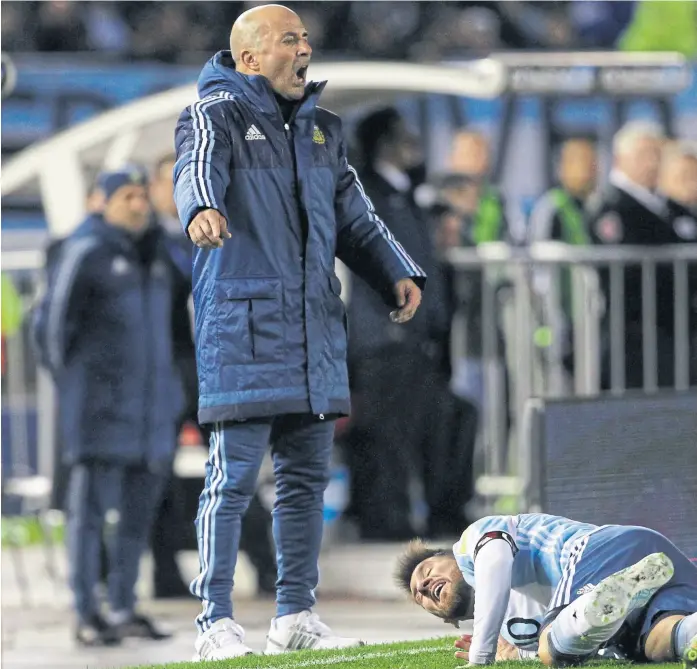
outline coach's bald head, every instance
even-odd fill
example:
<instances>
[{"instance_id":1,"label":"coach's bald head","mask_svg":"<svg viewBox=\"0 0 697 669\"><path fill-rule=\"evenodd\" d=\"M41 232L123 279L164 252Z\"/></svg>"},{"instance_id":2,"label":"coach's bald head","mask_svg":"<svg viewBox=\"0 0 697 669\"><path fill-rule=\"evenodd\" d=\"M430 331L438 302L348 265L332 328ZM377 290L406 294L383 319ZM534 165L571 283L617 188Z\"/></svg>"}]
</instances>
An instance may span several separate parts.
<instances>
[{"instance_id":1,"label":"coach's bald head","mask_svg":"<svg viewBox=\"0 0 697 669\"><path fill-rule=\"evenodd\" d=\"M230 36L230 47L238 72L248 75L261 75L268 79L274 91L283 97L290 100L302 98L305 89L307 69L312 51L308 41L308 34L300 18L296 13L284 6L272 4L255 7L241 14L233 25Z\"/></svg>"}]
</instances>

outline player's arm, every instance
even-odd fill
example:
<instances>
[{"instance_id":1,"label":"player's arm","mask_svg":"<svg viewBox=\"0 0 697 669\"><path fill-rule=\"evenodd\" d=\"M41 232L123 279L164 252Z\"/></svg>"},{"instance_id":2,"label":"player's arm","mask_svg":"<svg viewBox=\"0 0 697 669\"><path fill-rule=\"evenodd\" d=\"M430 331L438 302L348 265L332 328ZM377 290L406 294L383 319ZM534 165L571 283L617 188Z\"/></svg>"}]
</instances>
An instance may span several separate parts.
<instances>
[{"instance_id":1,"label":"player's arm","mask_svg":"<svg viewBox=\"0 0 697 669\"><path fill-rule=\"evenodd\" d=\"M227 229L228 218L225 205L225 196L230 180L230 165L232 153L232 142L225 111L228 101L225 97L213 96L198 101L183 111L178 121L175 132L175 144L177 160L174 169L174 196L180 219L184 229L194 243L203 248L221 247L224 239L230 237Z\"/></svg>"},{"instance_id":2,"label":"player's arm","mask_svg":"<svg viewBox=\"0 0 697 669\"><path fill-rule=\"evenodd\" d=\"M475 605L472 641L469 653L469 664L488 664L494 662L496 658L499 636L508 607L511 587L513 562L518 549L512 536L504 531L492 531L484 534L479 540L474 550Z\"/></svg>"},{"instance_id":3,"label":"player's arm","mask_svg":"<svg viewBox=\"0 0 697 669\"><path fill-rule=\"evenodd\" d=\"M410 279L422 290L426 280L425 273L406 252L377 214L354 169L348 162L345 142L342 136L339 151L339 172L335 195L335 213L338 227L336 256L381 295L390 307L401 306L394 292L396 284L405 279Z\"/></svg>"}]
</instances>

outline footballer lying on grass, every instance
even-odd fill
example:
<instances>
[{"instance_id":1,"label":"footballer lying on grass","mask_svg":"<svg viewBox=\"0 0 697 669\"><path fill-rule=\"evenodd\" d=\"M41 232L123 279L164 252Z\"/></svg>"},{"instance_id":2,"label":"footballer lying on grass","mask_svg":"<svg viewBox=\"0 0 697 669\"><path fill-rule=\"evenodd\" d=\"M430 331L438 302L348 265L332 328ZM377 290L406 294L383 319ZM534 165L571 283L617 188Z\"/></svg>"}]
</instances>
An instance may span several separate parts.
<instances>
[{"instance_id":1,"label":"footballer lying on grass","mask_svg":"<svg viewBox=\"0 0 697 669\"><path fill-rule=\"evenodd\" d=\"M658 532L642 527L613 525L600 527L546 514L525 514L516 516L492 516L481 519L469 527L451 550L430 549L417 539L409 545L399 561L396 576L399 583L424 610L452 623L473 618L473 635L464 635L456 643L456 658L468 660L470 665L491 663L496 660L539 658L545 665L559 667L580 664L596 655L601 648L618 647L629 660L657 662L684 661L686 667L697 669L697 567L671 542Z\"/></svg>"}]
</instances>

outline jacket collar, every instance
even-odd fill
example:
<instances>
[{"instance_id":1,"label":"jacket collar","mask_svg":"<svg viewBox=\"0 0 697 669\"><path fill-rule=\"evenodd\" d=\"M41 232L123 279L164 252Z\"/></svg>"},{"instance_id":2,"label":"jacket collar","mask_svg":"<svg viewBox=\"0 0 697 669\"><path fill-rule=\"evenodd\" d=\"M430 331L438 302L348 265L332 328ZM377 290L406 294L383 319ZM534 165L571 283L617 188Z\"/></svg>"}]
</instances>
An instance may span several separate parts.
<instances>
[{"instance_id":1,"label":"jacket collar","mask_svg":"<svg viewBox=\"0 0 697 669\"><path fill-rule=\"evenodd\" d=\"M262 75L247 75L237 72L233 59L229 50L219 52L208 61L202 70L198 82L199 94L201 98L222 91L231 93L236 96L244 97L250 104L263 113L270 116L282 116L269 81ZM327 82L310 82L306 85L304 97L298 101L298 108L295 116L300 118L312 116L320 96Z\"/></svg>"},{"instance_id":2,"label":"jacket collar","mask_svg":"<svg viewBox=\"0 0 697 669\"><path fill-rule=\"evenodd\" d=\"M664 217L666 214L666 202L661 196L637 184L631 180L622 172L614 168L610 173L609 178L610 184L622 191L631 197L644 207L659 217Z\"/></svg>"}]
</instances>

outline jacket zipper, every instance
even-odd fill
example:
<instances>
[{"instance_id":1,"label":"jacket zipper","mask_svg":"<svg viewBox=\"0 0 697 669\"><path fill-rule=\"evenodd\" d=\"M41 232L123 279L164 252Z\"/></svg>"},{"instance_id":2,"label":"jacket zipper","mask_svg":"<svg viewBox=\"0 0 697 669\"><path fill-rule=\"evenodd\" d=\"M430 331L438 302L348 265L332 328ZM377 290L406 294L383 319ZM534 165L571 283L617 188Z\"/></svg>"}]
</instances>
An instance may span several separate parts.
<instances>
[{"instance_id":1,"label":"jacket zipper","mask_svg":"<svg viewBox=\"0 0 697 669\"><path fill-rule=\"evenodd\" d=\"M142 438L146 459L146 463L149 459L150 451L149 437L149 424L152 406L152 387L151 389L153 375L152 364L152 339L153 335L152 328L148 326L151 322L150 313L150 293L151 279L150 274L152 267L146 265L142 281L143 295L142 306L143 304L143 323L146 327L147 334L146 338L145 355L145 382L144 386L145 394L145 414L142 426Z\"/></svg>"},{"instance_id":2,"label":"jacket zipper","mask_svg":"<svg viewBox=\"0 0 697 669\"><path fill-rule=\"evenodd\" d=\"M309 219L308 219L300 197L300 188L297 159L291 126L301 104L296 105L288 121L284 123L285 136L290 149L293 164L294 182L294 195L301 228L301 259L303 274L305 274L306 251L306 247L309 235ZM307 285L306 278L303 283L303 319L306 319L305 305ZM309 354L306 363L306 375L308 386L308 398L310 397L309 376ZM319 419L324 420L324 414L320 414ZM279 106L279 112L282 117L282 113Z\"/></svg>"},{"instance_id":3,"label":"jacket zipper","mask_svg":"<svg viewBox=\"0 0 697 669\"><path fill-rule=\"evenodd\" d=\"M301 229L301 254L303 265L306 253L306 246L309 233L309 225L300 195L300 189L298 168L293 135L290 125L294 119L297 108L291 116L288 123L284 123L285 136L291 152L291 158L293 163L294 183L294 193Z\"/></svg>"}]
</instances>

